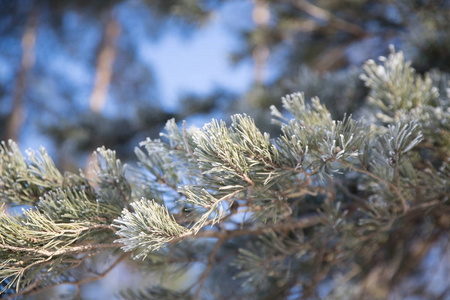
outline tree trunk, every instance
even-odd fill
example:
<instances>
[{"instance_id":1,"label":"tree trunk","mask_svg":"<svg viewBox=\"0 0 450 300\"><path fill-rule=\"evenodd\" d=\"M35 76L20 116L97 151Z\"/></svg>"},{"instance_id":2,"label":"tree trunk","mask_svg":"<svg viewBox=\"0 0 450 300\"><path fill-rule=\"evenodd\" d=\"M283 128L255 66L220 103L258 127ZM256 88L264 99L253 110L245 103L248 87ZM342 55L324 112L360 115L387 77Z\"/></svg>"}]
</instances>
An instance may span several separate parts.
<instances>
[{"instance_id":1,"label":"tree trunk","mask_svg":"<svg viewBox=\"0 0 450 300\"><path fill-rule=\"evenodd\" d=\"M21 41L22 49L22 56L21 61L17 75L16 83L13 91L12 102L12 110L7 121L5 133L5 138L14 140L18 142L20 133L24 120L24 96L26 88L26 82L28 73L35 61L35 46L38 21L38 10L34 5L29 14L24 34Z\"/></svg>"},{"instance_id":2,"label":"tree trunk","mask_svg":"<svg viewBox=\"0 0 450 300\"><path fill-rule=\"evenodd\" d=\"M255 84L260 85L265 81L266 75L265 67L270 54L270 50L267 44L263 43L256 44L252 54L255 68L254 69L254 74ZM266 1L262 0L253 0L254 6L253 5L252 20L256 25L258 29L263 29L269 25L270 17L270 9L269 5Z\"/></svg>"},{"instance_id":3,"label":"tree trunk","mask_svg":"<svg viewBox=\"0 0 450 300\"><path fill-rule=\"evenodd\" d=\"M120 33L120 25L114 16L111 9L108 13L101 42L99 46L99 50L97 58L96 75L95 83L90 98L90 108L93 113L100 114L103 110L105 106L113 72L113 66L117 54L116 43ZM90 169L90 165L94 160L92 153L87 160L84 169L86 174L90 177L88 170Z\"/></svg>"},{"instance_id":4,"label":"tree trunk","mask_svg":"<svg viewBox=\"0 0 450 300\"><path fill-rule=\"evenodd\" d=\"M102 39L99 48L99 52L97 57L96 76L94 87L90 99L90 107L93 112L97 113L101 113L105 106L107 96L111 81L113 69L113 65L116 57L116 42L120 32L120 25L114 17L111 11L108 15Z\"/></svg>"}]
</instances>

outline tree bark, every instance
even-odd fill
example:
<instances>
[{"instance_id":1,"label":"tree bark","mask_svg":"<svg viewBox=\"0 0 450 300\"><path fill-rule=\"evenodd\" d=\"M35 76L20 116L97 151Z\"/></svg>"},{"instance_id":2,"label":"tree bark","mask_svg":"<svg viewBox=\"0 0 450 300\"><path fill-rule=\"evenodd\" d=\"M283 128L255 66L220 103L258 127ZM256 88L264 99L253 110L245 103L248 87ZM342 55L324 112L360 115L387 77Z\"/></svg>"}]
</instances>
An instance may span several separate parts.
<instances>
[{"instance_id":1,"label":"tree bark","mask_svg":"<svg viewBox=\"0 0 450 300\"><path fill-rule=\"evenodd\" d=\"M97 58L96 77L94 87L91 94L90 101L90 107L92 112L101 113L106 105L107 96L111 81L114 62L117 54L116 47L116 42L120 32L120 25L111 12L109 11L101 43L100 42L99 51Z\"/></svg>"}]
</instances>

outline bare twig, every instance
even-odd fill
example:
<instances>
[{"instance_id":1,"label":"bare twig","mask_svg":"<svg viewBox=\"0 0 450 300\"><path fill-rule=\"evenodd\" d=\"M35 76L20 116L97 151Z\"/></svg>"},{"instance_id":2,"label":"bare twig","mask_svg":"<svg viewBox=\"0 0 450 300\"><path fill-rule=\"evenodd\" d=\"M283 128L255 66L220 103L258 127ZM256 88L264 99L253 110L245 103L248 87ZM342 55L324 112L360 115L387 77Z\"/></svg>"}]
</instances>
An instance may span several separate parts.
<instances>
[{"instance_id":1,"label":"bare twig","mask_svg":"<svg viewBox=\"0 0 450 300\"><path fill-rule=\"evenodd\" d=\"M124 203L126 207L130 212L134 211L133 207L130 204L128 200L126 195L123 192L118 185L118 184L114 179L114 185L120 195L123 200Z\"/></svg>"},{"instance_id":2,"label":"bare twig","mask_svg":"<svg viewBox=\"0 0 450 300\"><path fill-rule=\"evenodd\" d=\"M365 169L361 169L354 166L344 161L338 161L338 162L355 171L358 172L365 174L385 184L395 192L399 198L401 202L403 209L403 213L405 213L409 208L406 201L404 197L401 193L398 187L390 182L372 173Z\"/></svg>"},{"instance_id":3,"label":"bare twig","mask_svg":"<svg viewBox=\"0 0 450 300\"><path fill-rule=\"evenodd\" d=\"M353 23L349 22L334 15L328 11L317 6L305 0L295 0L291 3L299 9L305 12L315 18L323 20L329 22L336 27L336 29L347 32L355 36L360 37L364 36L366 33L364 29L357 25Z\"/></svg>"},{"instance_id":4,"label":"bare twig","mask_svg":"<svg viewBox=\"0 0 450 300\"><path fill-rule=\"evenodd\" d=\"M189 143L187 135L187 125L186 121L183 121L183 139L185 143L186 148L193 159L195 161L197 160L189 144Z\"/></svg>"},{"instance_id":5,"label":"bare twig","mask_svg":"<svg viewBox=\"0 0 450 300\"><path fill-rule=\"evenodd\" d=\"M228 240L229 239L241 236L250 235L257 235L273 231L277 232L281 232L289 230L300 229L308 228L325 222L324 217L318 214L311 214L302 217L289 223L280 223L274 224L270 226L264 226L256 228L241 229L220 231L209 230L207 231L201 231L194 235L195 234L190 233L177 239L173 239L170 243L176 243L182 240L190 238L215 238Z\"/></svg>"},{"instance_id":6,"label":"bare twig","mask_svg":"<svg viewBox=\"0 0 450 300\"><path fill-rule=\"evenodd\" d=\"M400 184L400 176L398 162L398 153L396 153L394 158L395 166L396 185L396 188L400 194L401 189ZM403 212L406 212L408 209L409 208L407 204L405 199L402 196L400 199L402 204L403 210Z\"/></svg>"},{"instance_id":7,"label":"bare twig","mask_svg":"<svg viewBox=\"0 0 450 300\"><path fill-rule=\"evenodd\" d=\"M208 264L205 270L201 276L198 281L198 287L194 296L193 300L198 300L200 296L201 291L206 281L206 280L214 265L215 256L220 247L226 240L225 238L219 238L209 256L208 260Z\"/></svg>"}]
</instances>

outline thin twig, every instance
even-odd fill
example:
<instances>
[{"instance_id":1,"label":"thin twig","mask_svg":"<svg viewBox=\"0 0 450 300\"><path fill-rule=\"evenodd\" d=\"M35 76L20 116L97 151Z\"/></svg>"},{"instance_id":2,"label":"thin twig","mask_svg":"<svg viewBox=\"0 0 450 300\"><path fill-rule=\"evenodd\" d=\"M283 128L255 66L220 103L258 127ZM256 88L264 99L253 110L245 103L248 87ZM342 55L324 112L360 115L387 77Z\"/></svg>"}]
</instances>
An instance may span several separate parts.
<instances>
[{"instance_id":1,"label":"thin twig","mask_svg":"<svg viewBox=\"0 0 450 300\"><path fill-rule=\"evenodd\" d=\"M198 300L200 296L201 291L205 283L208 276L212 269L214 264L215 256L220 247L226 240L226 238L219 238L210 254L208 259L208 263L207 267L201 276L198 281L198 287L194 296L193 300Z\"/></svg>"},{"instance_id":2,"label":"thin twig","mask_svg":"<svg viewBox=\"0 0 450 300\"><path fill-rule=\"evenodd\" d=\"M364 36L366 33L364 29L357 25L349 22L334 15L328 11L313 4L305 0L294 0L293 5L315 18L323 20L329 22L335 26L339 30L347 32L355 36L360 37Z\"/></svg>"},{"instance_id":3,"label":"thin twig","mask_svg":"<svg viewBox=\"0 0 450 300\"><path fill-rule=\"evenodd\" d=\"M395 164L395 172L397 189L400 193L401 188L400 185L400 176L398 162L398 154L396 153L394 158ZM405 199L402 196L400 199L402 204L403 210L403 212L406 212L408 209L409 208L407 204Z\"/></svg>"},{"instance_id":4,"label":"thin twig","mask_svg":"<svg viewBox=\"0 0 450 300\"><path fill-rule=\"evenodd\" d=\"M124 203L127 209L131 212L135 211L134 210L132 206L130 204L128 200L126 195L123 192L118 185L117 181L114 180L114 186L117 190L119 193L119 194L123 200Z\"/></svg>"},{"instance_id":5,"label":"thin twig","mask_svg":"<svg viewBox=\"0 0 450 300\"><path fill-rule=\"evenodd\" d=\"M61 255L76 254L82 253L97 249L116 248L123 246L123 244L117 243L112 243L108 244L88 244L67 248L59 249L55 251L51 251L42 249L36 249L23 247L19 247L2 244L0 244L0 248L19 252L24 252L50 257Z\"/></svg>"},{"instance_id":6,"label":"thin twig","mask_svg":"<svg viewBox=\"0 0 450 300\"><path fill-rule=\"evenodd\" d=\"M176 186L168 182L166 178L155 173L151 173L156 177L156 182L163 184L169 187L173 190L178 193L180 193L180 192Z\"/></svg>"},{"instance_id":7,"label":"thin twig","mask_svg":"<svg viewBox=\"0 0 450 300\"><path fill-rule=\"evenodd\" d=\"M173 240L169 243L175 243L188 238L208 238L229 239L241 236L250 235L257 235L273 231L277 232L281 232L289 230L300 229L308 228L325 222L325 218L318 214L311 214L302 217L296 220L292 223L282 223L274 224L271 226L266 226L250 229L229 230L221 231L207 230L209 231L201 231L194 235L191 233Z\"/></svg>"},{"instance_id":8,"label":"thin twig","mask_svg":"<svg viewBox=\"0 0 450 300\"><path fill-rule=\"evenodd\" d=\"M347 187L338 180L337 180L334 182L345 195L353 200L357 203L367 208L367 204L365 200L362 198L355 195L349 191Z\"/></svg>"},{"instance_id":9,"label":"thin twig","mask_svg":"<svg viewBox=\"0 0 450 300\"><path fill-rule=\"evenodd\" d=\"M401 193L397 186L386 180L370 172L365 169L361 169L354 166L346 162L342 161L338 161L338 162L355 171L358 172L365 174L385 184L393 190L394 190L397 195L399 198L402 204L403 209L403 213L405 213L409 208L406 201L404 197Z\"/></svg>"},{"instance_id":10,"label":"thin twig","mask_svg":"<svg viewBox=\"0 0 450 300\"><path fill-rule=\"evenodd\" d=\"M190 147L187 136L187 125L186 121L183 121L183 139L185 143L186 148L191 156L194 160L195 161L197 161L196 157L195 157L193 152L191 148Z\"/></svg>"}]
</instances>

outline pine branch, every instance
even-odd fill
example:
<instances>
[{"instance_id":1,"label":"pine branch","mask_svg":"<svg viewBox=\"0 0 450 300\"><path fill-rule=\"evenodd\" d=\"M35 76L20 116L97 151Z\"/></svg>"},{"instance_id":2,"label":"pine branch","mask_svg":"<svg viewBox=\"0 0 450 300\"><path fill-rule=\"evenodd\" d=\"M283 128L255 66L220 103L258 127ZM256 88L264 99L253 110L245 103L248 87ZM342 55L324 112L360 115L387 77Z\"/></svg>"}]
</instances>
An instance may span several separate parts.
<instances>
[{"instance_id":1,"label":"pine branch","mask_svg":"<svg viewBox=\"0 0 450 300\"><path fill-rule=\"evenodd\" d=\"M410 110L417 107L435 102L439 96L439 92L432 82L428 74L423 78L416 74L415 70L410 66L412 62L405 62L402 51L396 52L391 46L391 54L387 57L381 57L380 60L384 65L378 65L372 60L368 60L363 67L366 72L359 77L365 82L366 86L371 88L369 99L373 104L381 110L381 113L376 116L383 121L389 123L400 120L402 116L399 110Z\"/></svg>"},{"instance_id":2,"label":"pine branch","mask_svg":"<svg viewBox=\"0 0 450 300\"><path fill-rule=\"evenodd\" d=\"M126 165L122 165L121 161L116 158L116 152L103 147L98 149L93 154L94 160L91 164L91 170L93 174L93 178L91 180L94 184L99 187L98 191L102 200L113 205L121 208L126 207L131 210L130 204L131 188L125 175L126 169Z\"/></svg>"},{"instance_id":3,"label":"pine branch","mask_svg":"<svg viewBox=\"0 0 450 300\"><path fill-rule=\"evenodd\" d=\"M81 254L90 253L101 249L121 247L117 244L103 243L99 240L92 238L101 232L114 230L109 224L70 223L57 223L46 215L38 211L26 210L22 216L14 217L9 216L3 210L0 216L0 226L3 230L0 234L0 257L2 261L0 274L4 281L10 278L13 278L4 288L16 287L16 291L29 285L34 279L35 274L39 274L45 268L53 269L56 275L58 271L58 266L67 263L72 264L76 262L75 258Z\"/></svg>"},{"instance_id":4,"label":"pine branch","mask_svg":"<svg viewBox=\"0 0 450 300\"><path fill-rule=\"evenodd\" d=\"M30 150L24 158L13 142L3 143L0 149L0 198L4 203L34 206L14 218L3 211L0 215L0 274L3 291L13 289L21 295L54 285L56 280L79 285L94 279L66 280L70 270L101 250L121 248L136 258L147 259L142 268L174 265L177 271L185 270L195 262L205 263L205 268L195 284L183 293L157 288L138 291L125 291L123 295L154 298L200 297L210 283L240 274L232 284L237 296L256 297L278 293L282 298L291 295L310 297L335 272L345 275L350 264L363 282L375 273L367 272L381 259L384 264L391 264L389 278L401 278L408 258L419 259L404 245L413 245L416 240L430 243L448 232L449 224L447 216L450 173L448 143L445 138L450 130L446 120L450 118L449 101L442 98L427 75L423 79L405 62L401 53L393 53L379 65L368 61L363 79L371 89L372 102L382 111L375 124L345 116L340 120L333 120L327 108L315 97L308 103L300 92L283 97L284 112L270 108L283 133L275 139L260 131L252 118L244 114L233 116L231 125L215 119L201 129L187 130L185 122L180 130L174 120L169 121L161 140L147 140L141 143L145 150L135 149L141 168L129 174L113 150L97 149L92 168L93 176L61 174L44 150L38 155ZM381 285L394 284L380 281Z\"/></svg>"},{"instance_id":5,"label":"pine branch","mask_svg":"<svg viewBox=\"0 0 450 300\"><path fill-rule=\"evenodd\" d=\"M131 204L135 212L130 212L124 208L122 216L115 220L113 226L119 229L116 234L122 237L115 242L121 243L123 251L129 251L142 249L140 253L136 254L135 258L145 258L150 252L158 249L173 240L186 233L187 229L177 224L173 216L168 212L167 208L160 205L153 201L144 199Z\"/></svg>"},{"instance_id":6,"label":"pine branch","mask_svg":"<svg viewBox=\"0 0 450 300\"><path fill-rule=\"evenodd\" d=\"M10 203L28 205L35 205L41 196L50 190L55 189L62 185L64 178L56 168L53 162L46 153L45 149L41 148L40 156L36 155L34 151L27 151L27 160L23 157L16 144L10 140L7 145L4 141L0 147L0 194L2 201Z\"/></svg>"},{"instance_id":7,"label":"pine branch","mask_svg":"<svg viewBox=\"0 0 450 300\"><path fill-rule=\"evenodd\" d=\"M107 275L120 263L131 255L128 253L124 253L112 264L103 272L97 276L89 277L74 281L62 281L54 284L43 286L45 287L37 288L36 287L41 282L38 278L35 283L15 294L10 296L4 297L6 299L13 299L19 296L24 295L31 295L40 293L57 286L66 284L75 285L78 287L87 283L88 283L103 279Z\"/></svg>"}]
</instances>

